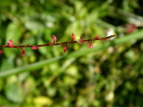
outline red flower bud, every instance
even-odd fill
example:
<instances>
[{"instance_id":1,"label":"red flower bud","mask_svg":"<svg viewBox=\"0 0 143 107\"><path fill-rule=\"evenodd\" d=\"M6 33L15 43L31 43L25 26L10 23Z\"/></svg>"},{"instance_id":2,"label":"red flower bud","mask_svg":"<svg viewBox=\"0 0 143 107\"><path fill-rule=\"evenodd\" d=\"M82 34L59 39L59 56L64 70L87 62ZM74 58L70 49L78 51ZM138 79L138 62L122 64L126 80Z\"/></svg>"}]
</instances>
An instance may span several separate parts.
<instances>
[{"instance_id":1,"label":"red flower bud","mask_svg":"<svg viewBox=\"0 0 143 107\"><path fill-rule=\"evenodd\" d=\"M100 37L100 35L97 35L95 38L97 41Z\"/></svg>"},{"instance_id":2,"label":"red flower bud","mask_svg":"<svg viewBox=\"0 0 143 107\"><path fill-rule=\"evenodd\" d=\"M92 43L88 41L88 48L93 48L93 47Z\"/></svg>"},{"instance_id":3,"label":"red flower bud","mask_svg":"<svg viewBox=\"0 0 143 107\"><path fill-rule=\"evenodd\" d=\"M52 43L50 42L46 43L49 45Z\"/></svg>"},{"instance_id":4,"label":"red flower bud","mask_svg":"<svg viewBox=\"0 0 143 107\"><path fill-rule=\"evenodd\" d=\"M53 39L53 42L56 43L57 39L58 38L54 35L52 35Z\"/></svg>"},{"instance_id":5,"label":"red flower bud","mask_svg":"<svg viewBox=\"0 0 143 107\"><path fill-rule=\"evenodd\" d=\"M2 54L2 50L0 50L0 56Z\"/></svg>"},{"instance_id":6,"label":"red flower bud","mask_svg":"<svg viewBox=\"0 0 143 107\"><path fill-rule=\"evenodd\" d=\"M22 52L21 53L22 56L26 55L25 54L25 50L22 48L20 48Z\"/></svg>"},{"instance_id":7,"label":"red flower bud","mask_svg":"<svg viewBox=\"0 0 143 107\"><path fill-rule=\"evenodd\" d=\"M67 50L67 48L64 44L63 49L64 47L64 54Z\"/></svg>"},{"instance_id":8,"label":"red flower bud","mask_svg":"<svg viewBox=\"0 0 143 107\"><path fill-rule=\"evenodd\" d=\"M12 41L13 40L9 40L9 42L7 43L9 47L14 47Z\"/></svg>"},{"instance_id":9,"label":"red flower bud","mask_svg":"<svg viewBox=\"0 0 143 107\"><path fill-rule=\"evenodd\" d=\"M32 48L33 50L37 50L38 48L38 46L33 46Z\"/></svg>"},{"instance_id":10,"label":"red flower bud","mask_svg":"<svg viewBox=\"0 0 143 107\"><path fill-rule=\"evenodd\" d=\"M72 33L72 41L74 41L75 37L74 33Z\"/></svg>"}]
</instances>

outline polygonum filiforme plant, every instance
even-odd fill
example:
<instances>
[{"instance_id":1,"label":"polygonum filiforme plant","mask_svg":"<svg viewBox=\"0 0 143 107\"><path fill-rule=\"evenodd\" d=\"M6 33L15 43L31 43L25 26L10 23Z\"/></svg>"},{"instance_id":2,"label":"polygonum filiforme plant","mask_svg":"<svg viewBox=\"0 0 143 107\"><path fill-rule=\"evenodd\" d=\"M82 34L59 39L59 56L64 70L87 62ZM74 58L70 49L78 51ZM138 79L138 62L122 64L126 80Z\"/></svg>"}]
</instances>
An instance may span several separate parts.
<instances>
[{"instance_id":1,"label":"polygonum filiforme plant","mask_svg":"<svg viewBox=\"0 0 143 107\"><path fill-rule=\"evenodd\" d=\"M101 40L106 41L115 36L116 35L112 35L107 37L100 38L100 35L97 35L95 38L84 40L82 36L77 41L73 40L75 39L75 35L72 33L71 37L71 41L64 42L60 43L57 43L57 37L54 35L52 35L53 40L52 44L51 42L46 43L48 44L36 45L28 45L30 44L17 46L14 45L12 40L10 39L7 44L8 45L4 45L0 46L0 56L2 53L2 48L14 48L21 49L21 55L24 56L25 55L25 51L24 48L30 48L34 50L36 50L40 47L51 46L60 45L64 48L63 49L64 54L67 50L66 44L67 45L72 43L76 43L83 44L85 42L89 43L88 44L88 48L93 48L93 46L91 42L97 40Z\"/></svg>"}]
</instances>

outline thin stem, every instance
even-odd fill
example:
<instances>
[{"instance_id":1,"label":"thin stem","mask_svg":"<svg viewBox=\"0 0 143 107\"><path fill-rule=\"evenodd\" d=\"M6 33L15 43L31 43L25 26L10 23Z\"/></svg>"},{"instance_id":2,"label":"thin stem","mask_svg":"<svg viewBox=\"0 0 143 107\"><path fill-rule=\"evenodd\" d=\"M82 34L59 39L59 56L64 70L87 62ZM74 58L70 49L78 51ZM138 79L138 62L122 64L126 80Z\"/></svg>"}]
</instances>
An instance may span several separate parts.
<instances>
[{"instance_id":1,"label":"thin stem","mask_svg":"<svg viewBox=\"0 0 143 107\"><path fill-rule=\"evenodd\" d=\"M60 45L64 46L63 45L71 43L78 43L78 41L67 41L69 42L55 43L50 43L50 42L46 44L38 45L28 45L30 44L17 46L10 47L7 45L0 46L0 48L26 48L35 46L42 47L49 46ZM116 35L112 35L107 37L101 38L95 38L91 39L83 40L85 42L89 42L97 40L107 40L115 36Z\"/></svg>"}]
</instances>

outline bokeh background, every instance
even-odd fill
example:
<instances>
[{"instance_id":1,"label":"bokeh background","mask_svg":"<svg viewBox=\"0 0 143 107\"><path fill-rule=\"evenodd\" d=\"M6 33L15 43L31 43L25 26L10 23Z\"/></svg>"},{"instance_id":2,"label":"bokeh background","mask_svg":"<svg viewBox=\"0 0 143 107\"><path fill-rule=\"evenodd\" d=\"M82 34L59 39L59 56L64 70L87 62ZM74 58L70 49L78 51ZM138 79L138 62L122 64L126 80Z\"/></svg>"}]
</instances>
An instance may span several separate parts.
<instances>
[{"instance_id":1,"label":"bokeh background","mask_svg":"<svg viewBox=\"0 0 143 107\"><path fill-rule=\"evenodd\" d=\"M0 57L0 107L143 107L143 27L143 1L139 0L0 0L0 45L6 45L9 40L13 40L14 45L19 45L28 44L32 45L37 44L45 44L53 41L52 36L53 34L57 36L58 42L71 41L71 33L75 34L77 40L81 35L85 39L93 38L99 34L103 37L114 34L117 34L116 38L109 41L93 41L94 48L90 49L88 48L86 43L82 44L67 44L68 49L66 53L63 53L63 48L59 46L43 47L35 51L29 48L25 48L25 56L22 57L20 49L15 49L3 48L3 53Z\"/></svg>"}]
</instances>

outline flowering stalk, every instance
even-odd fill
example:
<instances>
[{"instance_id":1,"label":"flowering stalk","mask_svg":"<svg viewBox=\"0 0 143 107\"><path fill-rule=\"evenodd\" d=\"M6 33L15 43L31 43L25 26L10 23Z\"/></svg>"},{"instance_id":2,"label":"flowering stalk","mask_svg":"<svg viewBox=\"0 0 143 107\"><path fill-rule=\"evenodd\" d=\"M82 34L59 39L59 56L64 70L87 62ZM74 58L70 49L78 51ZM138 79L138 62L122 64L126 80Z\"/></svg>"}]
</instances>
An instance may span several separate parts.
<instances>
[{"instance_id":1,"label":"flowering stalk","mask_svg":"<svg viewBox=\"0 0 143 107\"><path fill-rule=\"evenodd\" d=\"M106 41L115 36L116 35L107 36L109 37L100 38L100 35L97 35L95 38L91 39L84 40L82 37L82 35L79 40L75 41L74 42L75 36L72 32L71 40L72 41L70 41L59 43L55 42L57 41L57 37L54 35L52 35L53 39L53 43L49 42L47 44L37 45L31 45L27 44L27 45L14 46L12 42L12 40L8 40L10 41L7 43L9 45L4 45L0 46L0 54L1 56L2 52L1 48L17 48L21 49L22 53L21 51L21 55L24 56L25 52L26 51L22 48L28 48L28 47L34 50L36 50L40 47L51 46L59 45L63 46L64 52L64 54L67 50L66 44L75 43L83 44L85 42L89 43L88 44L88 48L93 48L93 46L91 42L97 40L101 40Z\"/></svg>"}]
</instances>

